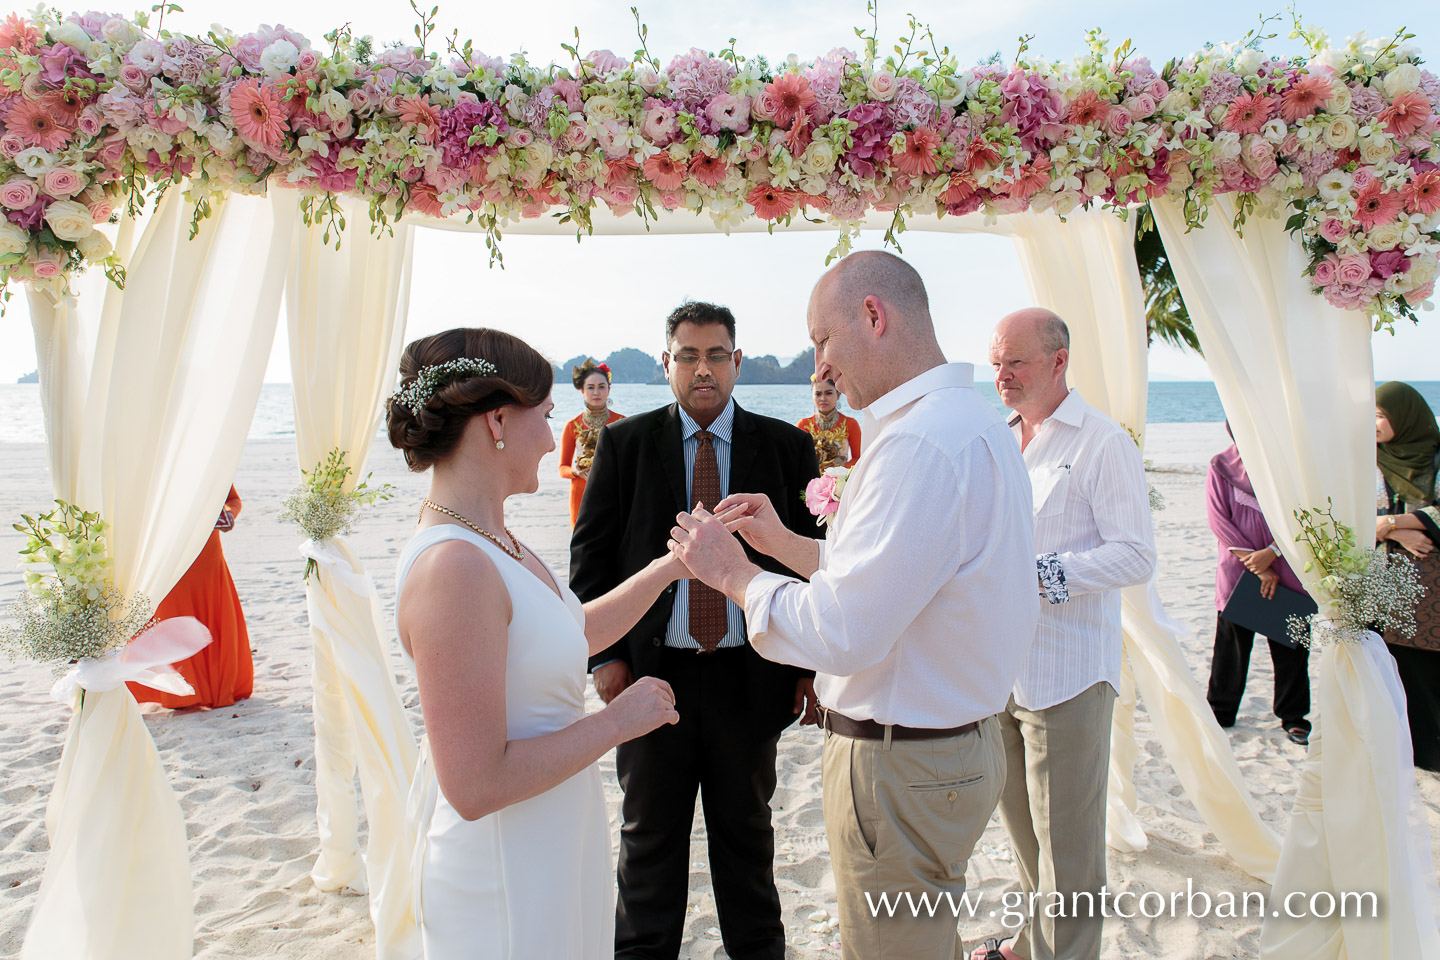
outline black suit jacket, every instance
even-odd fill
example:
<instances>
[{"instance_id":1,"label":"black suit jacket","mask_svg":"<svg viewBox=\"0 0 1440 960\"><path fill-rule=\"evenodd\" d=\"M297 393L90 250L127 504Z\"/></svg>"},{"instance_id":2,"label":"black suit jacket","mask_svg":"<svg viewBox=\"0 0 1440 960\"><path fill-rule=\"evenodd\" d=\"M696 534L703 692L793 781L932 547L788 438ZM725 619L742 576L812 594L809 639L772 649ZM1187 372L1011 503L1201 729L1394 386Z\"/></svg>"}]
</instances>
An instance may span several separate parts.
<instances>
[{"instance_id":1,"label":"black suit jacket","mask_svg":"<svg viewBox=\"0 0 1440 960\"><path fill-rule=\"evenodd\" d=\"M570 587L583 602L610 591L664 552L677 513L686 509L685 468L678 403L618 421L602 428L571 540ZM766 494L787 528L813 538L823 534L803 502L804 486L819 473L811 436L786 422L746 412L737 403L734 414L729 491ZM757 728L771 736L794 720L793 699L797 681L811 673L764 660L746 644L747 691L737 691L738 701ZM591 667L616 658L627 662L634 676L656 675L676 592L673 583L620 641L590 659ZM769 571L796 575L773 559L745 547L753 562Z\"/></svg>"}]
</instances>

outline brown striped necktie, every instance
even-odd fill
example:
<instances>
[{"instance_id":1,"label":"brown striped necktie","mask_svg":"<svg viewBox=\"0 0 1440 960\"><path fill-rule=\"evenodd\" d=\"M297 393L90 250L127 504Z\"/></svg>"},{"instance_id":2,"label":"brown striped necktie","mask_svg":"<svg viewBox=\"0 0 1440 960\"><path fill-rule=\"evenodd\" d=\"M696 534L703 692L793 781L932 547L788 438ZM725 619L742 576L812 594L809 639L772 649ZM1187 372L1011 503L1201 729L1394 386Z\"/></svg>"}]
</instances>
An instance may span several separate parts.
<instances>
[{"instance_id":1,"label":"brown striped necktie","mask_svg":"<svg viewBox=\"0 0 1440 960\"><path fill-rule=\"evenodd\" d=\"M726 599L722 593L694 578L689 584L689 631L704 653L713 652L728 632ZM693 466L691 508L698 500L711 512L722 498L717 459L711 433L701 429L695 434L698 443Z\"/></svg>"}]
</instances>

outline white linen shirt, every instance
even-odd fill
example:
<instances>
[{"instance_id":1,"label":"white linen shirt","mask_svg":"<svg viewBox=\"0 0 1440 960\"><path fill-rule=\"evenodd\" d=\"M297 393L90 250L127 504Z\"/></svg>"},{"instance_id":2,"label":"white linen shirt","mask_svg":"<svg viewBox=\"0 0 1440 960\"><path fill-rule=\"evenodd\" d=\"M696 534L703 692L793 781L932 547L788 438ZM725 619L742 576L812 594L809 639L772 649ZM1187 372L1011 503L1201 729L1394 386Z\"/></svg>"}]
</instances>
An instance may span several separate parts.
<instances>
[{"instance_id":1,"label":"white linen shirt","mask_svg":"<svg viewBox=\"0 0 1440 960\"><path fill-rule=\"evenodd\" d=\"M1028 710L1041 710L1069 700L1102 680L1118 690L1122 655L1121 587L1147 582L1155 570L1156 554L1143 461L1138 445L1119 424L1089 405L1074 388L1042 425L1023 453L1032 484L1036 554L1057 553L1071 599L1061 604L1042 603L1036 635L1014 688L1016 705ZM1021 422L1017 413L1008 420L1018 442Z\"/></svg>"},{"instance_id":2,"label":"white linen shirt","mask_svg":"<svg viewBox=\"0 0 1440 960\"><path fill-rule=\"evenodd\" d=\"M975 392L971 364L938 365L879 398L866 410L866 448L850 475L826 541L820 543L819 567L808 584L774 573L759 573L747 587L745 608L751 645L767 659L817 670L816 689L821 704L851 718L922 728L949 728L988 717L1004 709L1039 616L1029 484L1018 446L995 409Z\"/></svg>"}]
</instances>

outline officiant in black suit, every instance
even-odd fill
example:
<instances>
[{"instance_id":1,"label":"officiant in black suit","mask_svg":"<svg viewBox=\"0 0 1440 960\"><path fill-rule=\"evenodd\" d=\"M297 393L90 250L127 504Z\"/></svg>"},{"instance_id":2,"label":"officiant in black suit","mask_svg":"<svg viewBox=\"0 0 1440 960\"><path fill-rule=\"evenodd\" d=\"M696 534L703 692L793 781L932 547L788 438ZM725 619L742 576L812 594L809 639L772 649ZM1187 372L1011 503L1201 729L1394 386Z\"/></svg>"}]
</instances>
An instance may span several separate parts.
<instances>
[{"instance_id":1,"label":"officiant in black suit","mask_svg":"<svg viewBox=\"0 0 1440 960\"><path fill-rule=\"evenodd\" d=\"M773 874L774 840L769 804L776 785L777 741L782 730L797 719L816 721L811 674L762 659L748 644L741 608L697 580L674 583L626 636L590 661L596 689L606 703L641 675L667 679L675 693L680 722L618 747L617 770L623 796L615 957L673 960L681 948L688 897L689 843L697 790L704 810L714 891L725 950L734 960L783 960L786 941ZM819 473L811 437L786 422L747 412L733 402L732 392L741 362L731 310L707 303L687 301L668 317L663 365L677 402L603 427L572 536L570 586L582 600L602 595L664 551L678 513L701 501L709 508L734 491L766 493L788 528L811 537L822 535L803 501L804 486ZM755 563L778 572L790 572L746 548Z\"/></svg>"}]
</instances>

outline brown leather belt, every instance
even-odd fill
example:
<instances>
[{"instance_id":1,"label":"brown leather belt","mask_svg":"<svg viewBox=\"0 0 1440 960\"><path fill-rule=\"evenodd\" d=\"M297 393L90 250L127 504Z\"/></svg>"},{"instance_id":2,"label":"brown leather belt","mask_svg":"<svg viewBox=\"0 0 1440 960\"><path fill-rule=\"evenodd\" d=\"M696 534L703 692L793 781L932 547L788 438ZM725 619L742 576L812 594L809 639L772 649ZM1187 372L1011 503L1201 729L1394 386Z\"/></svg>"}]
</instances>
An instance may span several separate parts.
<instances>
[{"instance_id":1,"label":"brown leather belt","mask_svg":"<svg viewBox=\"0 0 1440 960\"><path fill-rule=\"evenodd\" d=\"M953 728L914 728L897 725L884 725L872 720L854 720L831 710L823 710L823 727L827 730L853 739L874 740L885 740L887 728L891 740L927 740L948 738L970 733L978 728L978 722L973 721Z\"/></svg>"}]
</instances>

